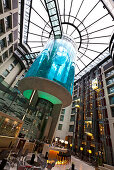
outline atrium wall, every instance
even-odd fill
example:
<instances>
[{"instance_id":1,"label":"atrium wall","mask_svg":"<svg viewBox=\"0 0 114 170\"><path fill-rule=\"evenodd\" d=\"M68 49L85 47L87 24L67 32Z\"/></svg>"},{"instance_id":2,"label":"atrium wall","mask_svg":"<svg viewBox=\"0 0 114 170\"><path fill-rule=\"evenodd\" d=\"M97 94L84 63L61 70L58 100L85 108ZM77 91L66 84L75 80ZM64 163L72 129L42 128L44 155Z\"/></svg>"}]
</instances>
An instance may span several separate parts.
<instances>
[{"instance_id":1,"label":"atrium wall","mask_svg":"<svg viewBox=\"0 0 114 170\"><path fill-rule=\"evenodd\" d=\"M113 153L113 159L114 157L114 67L112 63L113 62L109 62L109 63L105 65L105 66L101 68L102 77L103 81L104 91L106 101L106 105L108 114L108 118L110 130L110 135L112 143Z\"/></svg>"},{"instance_id":2,"label":"atrium wall","mask_svg":"<svg viewBox=\"0 0 114 170\"><path fill-rule=\"evenodd\" d=\"M61 110L58 121L54 135L55 138L58 138L65 141L66 140L66 136L71 135L72 137L72 131L70 135L69 133L69 125L70 119L71 105Z\"/></svg>"},{"instance_id":3,"label":"atrium wall","mask_svg":"<svg viewBox=\"0 0 114 170\"><path fill-rule=\"evenodd\" d=\"M0 0L0 38L0 74L1 80L3 80L11 86L13 83L13 87L17 82L18 80L22 75L24 71L20 63L17 58L16 59L13 53L16 49L18 45L18 1L10 0ZM14 82L15 80L15 84Z\"/></svg>"},{"instance_id":4,"label":"atrium wall","mask_svg":"<svg viewBox=\"0 0 114 170\"><path fill-rule=\"evenodd\" d=\"M110 78L114 77L113 67L111 61L108 65L107 63L108 61L101 65L96 67L86 74L79 80L75 82L74 91L74 99L73 103L77 111L74 109L77 118L76 122L75 137L75 151L80 158L85 159L89 158L88 159L100 161L104 160L104 162L109 164L113 164L112 156L113 154L113 143L114 139L113 132L114 128L113 113L113 102L114 102L113 98L113 94L114 87L111 79L111 84L106 86L106 82L107 80L106 76L109 71L110 76L111 77L107 77ZM112 93L108 95L107 90L108 86L112 87L111 91ZM111 110L112 108L112 112L111 114ZM73 108L72 111L73 113Z\"/></svg>"}]
</instances>

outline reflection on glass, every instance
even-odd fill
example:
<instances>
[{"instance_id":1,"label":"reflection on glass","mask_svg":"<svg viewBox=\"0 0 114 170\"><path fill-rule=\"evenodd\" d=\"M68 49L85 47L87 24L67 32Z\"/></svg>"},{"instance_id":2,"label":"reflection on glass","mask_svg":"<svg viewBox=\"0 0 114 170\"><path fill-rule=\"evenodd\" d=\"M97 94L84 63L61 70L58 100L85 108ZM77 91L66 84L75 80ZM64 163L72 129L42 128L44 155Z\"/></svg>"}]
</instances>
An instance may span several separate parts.
<instances>
[{"instance_id":1,"label":"reflection on glass","mask_svg":"<svg viewBox=\"0 0 114 170\"><path fill-rule=\"evenodd\" d=\"M114 96L110 97L110 103L111 105L114 104Z\"/></svg>"},{"instance_id":2,"label":"reflection on glass","mask_svg":"<svg viewBox=\"0 0 114 170\"><path fill-rule=\"evenodd\" d=\"M109 88L108 87L108 92L109 94L114 93L114 86L113 86Z\"/></svg>"},{"instance_id":3,"label":"reflection on glass","mask_svg":"<svg viewBox=\"0 0 114 170\"><path fill-rule=\"evenodd\" d=\"M108 77L114 74L114 70L109 71L111 72L106 73L106 77Z\"/></svg>"},{"instance_id":4,"label":"reflection on glass","mask_svg":"<svg viewBox=\"0 0 114 170\"><path fill-rule=\"evenodd\" d=\"M107 85L113 84L114 82L114 78L110 78L112 79L107 80Z\"/></svg>"}]
</instances>

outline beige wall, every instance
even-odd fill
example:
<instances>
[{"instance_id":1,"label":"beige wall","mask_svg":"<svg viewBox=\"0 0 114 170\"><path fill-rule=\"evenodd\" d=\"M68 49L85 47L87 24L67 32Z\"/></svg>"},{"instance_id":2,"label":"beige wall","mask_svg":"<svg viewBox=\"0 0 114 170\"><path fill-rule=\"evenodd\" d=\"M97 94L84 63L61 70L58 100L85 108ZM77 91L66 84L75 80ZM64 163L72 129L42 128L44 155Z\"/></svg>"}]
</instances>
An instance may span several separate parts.
<instances>
[{"instance_id":1,"label":"beige wall","mask_svg":"<svg viewBox=\"0 0 114 170\"><path fill-rule=\"evenodd\" d=\"M14 87L23 74L24 74L25 70L24 68L18 75L17 77L16 75L16 77L13 83L12 82L12 87Z\"/></svg>"},{"instance_id":2,"label":"beige wall","mask_svg":"<svg viewBox=\"0 0 114 170\"><path fill-rule=\"evenodd\" d=\"M56 127L60 113L62 105L60 104L55 104L52 111L52 120L49 133L48 135L49 141L52 141Z\"/></svg>"},{"instance_id":3,"label":"beige wall","mask_svg":"<svg viewBox=\"0 0 114 170\"><path fill-rule=\"evenodd\" d=\"M65 140L65 137L69 135L73 135L72 131L71 133L68 132L69 130L70 119L71 113L71 105L65 108L64 121L59 121L60 119L60 115L59 118L56 128L54 135L55 138L58 137L61 139ZM62 130L58 130L58 126L59 124L63 124Z\"/></svg>"},{"instance_id":4,"label":"beige wall","mask_svg":"<svg viewBox=\"0 0 114 170\"><path fill-rule=\"evenodd\" d=\"M5 81L9 84L11 84L15 79L15 78L20 71L21 71L21 67L19 63L18 63L8 75L4 80Z\"/></svg>"},{"instance_id":5,"label":"beige wall","mask_svg":"<svg viewBox=\"0 0 114 170\"><path fill-rule=\"evenodd\" d=\"M7 76L8 77L4 77L4 81L8 83L8 84L12 84L18 74L21 73L21 65L18 63L15 67L13 64L14 67ZM10 58L3 63L0 68L0 74L1 76L3 72L7 69L8 69L9 65L12 64L15 59L16 58L12 57ZM18 78L19 80L19 77Z\"/></svg>"}]
</instances>

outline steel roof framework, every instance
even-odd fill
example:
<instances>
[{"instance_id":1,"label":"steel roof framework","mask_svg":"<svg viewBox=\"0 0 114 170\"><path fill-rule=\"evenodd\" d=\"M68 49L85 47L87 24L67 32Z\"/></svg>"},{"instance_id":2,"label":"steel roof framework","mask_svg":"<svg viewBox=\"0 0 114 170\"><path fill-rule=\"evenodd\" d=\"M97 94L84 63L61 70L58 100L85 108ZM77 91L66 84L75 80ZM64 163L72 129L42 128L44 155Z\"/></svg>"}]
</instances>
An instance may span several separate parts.
<instances>
[{"instance_id":1,"label":"steel roof framework","mask_svg":"<svg viewBox=\"0 0 114 170\"><path fill-rule=\"evenodd\" d=\"M102 1L94 0L94 3L90 4L91 8L90 7L84 14L84 6L87 2L91 2L87 0L81 0L76 4L74 0L69 0L69 9L67 9L68 5L68 1L64 0L62 5L60 0L57 1L53 0L39 0L39 3L44 11L44 13L39 11L37 6L34 5L36 1L34 0L25 0L24 4L25 8L29 9L29 12L25 10L23 33L24 31L23 42L29 46L32 52L37 51L42 51L43 47L50 37L61 38L62 34L67 34L73 38L76 43L78 48L78 52L76 64L76 73L77 79L88 71L87 70L94 66L99 62L109 55L108 49L109 43L109 39L114 28L113 20L113 16ZM101 8L101 11L94 17L95 12ZM76 11L74 12L75 5L77 5ZM38 17L41 22L43 23L36 21ZM58 34L54 35L57 30ZM60 9L57 9L59 5ZM49 10L53 10L50 13ZM34 18L32 17L34 13ZM54 11L54 16L53 14ZM55 14L55 19L54 17ZM28 27L27 25L28 22Z\"/></svg>"}]
</instances>

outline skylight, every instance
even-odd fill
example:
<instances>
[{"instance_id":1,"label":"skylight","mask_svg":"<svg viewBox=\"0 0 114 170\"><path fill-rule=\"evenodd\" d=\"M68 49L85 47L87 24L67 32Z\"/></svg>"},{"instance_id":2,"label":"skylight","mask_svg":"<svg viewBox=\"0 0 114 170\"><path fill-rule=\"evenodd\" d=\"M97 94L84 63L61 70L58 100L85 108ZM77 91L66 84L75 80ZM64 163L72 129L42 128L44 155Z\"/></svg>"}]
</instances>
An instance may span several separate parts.
<instances>
[{"instance_id":1,"label":"skylight","mask_svg":"<svg viewBox=\"0 0 114 170\"><path fill-rule=\"evenodd\" d=\"M105 7L101 0L77 0L79 1L73 0L59 0L55 2L58 4L58 7L61 21L62 33L63 34L70 36L74 40L77 45L78 49L78 52L76 64L76 69L75 73L78 78L84 74L107 56L109 55L108 49L110 37L114 28L113 18L112 17L109 12ZM25 11L23 37L23 42L29 45L31 52L38 52L43 50L45 44L48 40L50 37L54 37L51 24L49 18L49 16L47 12L44 0L32 0L31 4L30 1L26 0L25 3ZM52 20L57 20L57 16L55 14L55 18L50 18ZM27 11L31 11L29 17L29 12ZM58 29L57 26L56 29Z\"/></svg>"}]
</instances>

